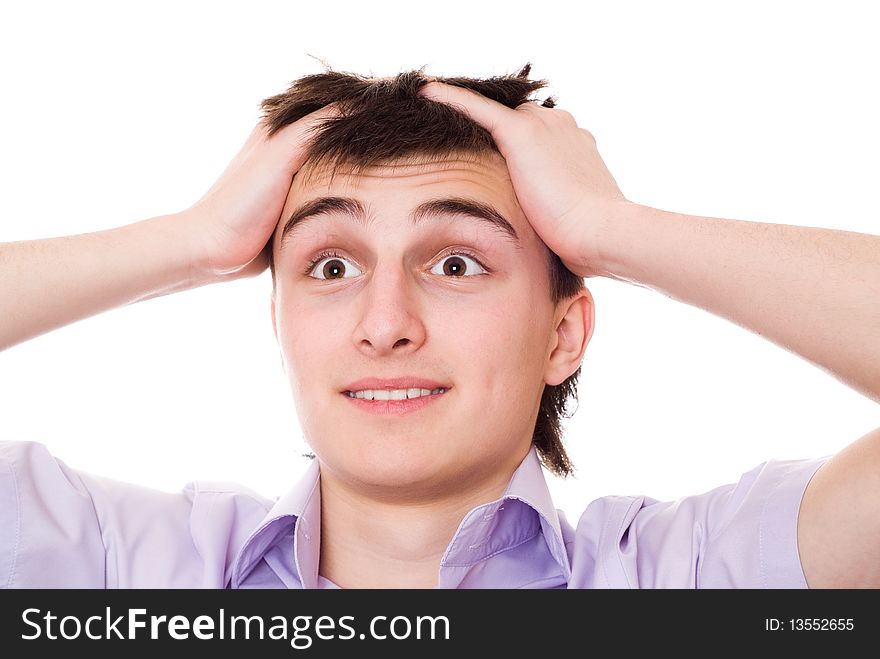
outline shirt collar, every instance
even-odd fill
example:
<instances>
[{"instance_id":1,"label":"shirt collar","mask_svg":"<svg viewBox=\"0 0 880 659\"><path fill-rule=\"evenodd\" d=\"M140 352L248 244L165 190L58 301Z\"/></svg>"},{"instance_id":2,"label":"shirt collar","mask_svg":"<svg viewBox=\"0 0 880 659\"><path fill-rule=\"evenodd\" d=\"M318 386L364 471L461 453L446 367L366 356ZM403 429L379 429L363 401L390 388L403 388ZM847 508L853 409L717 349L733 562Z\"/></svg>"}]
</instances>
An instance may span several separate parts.
<instances>
[{"instance_id":1,"label":"shirt collar","mask_svg":"<svg viewBox=\"0 0 880 659\"><path fill-rule=\"evenodd\" d=\"M461 522L441 561L441 576L444 569L472 565L506 548L512 547L534 535L539 526L552 557L560 567L567 581L572 571L564 544L558 514L552 501L536 450L533 446L515 471L503 495L498 500L473 508ZM321 503L319 482L320 470L319 461L315 458L295 487L277 501L245 542L234 563L231 576L231 588L237 588L271 547L293 526L293 554L296 570L303 588L316 588L319 568ZM517 515L510 515L510 506L521 509Z\"/></svg>"},{"instance_id":2,"label":"shirt collar","mask_svg":"<svg viewBox=\"0 0 880 659\"><path fill-rule=\"evenodd\" d=\"M320 540L320 512L319 461L313 458L311 463L295 487L278 499L245 542L234 563L231 576L231 588L237 588L272 546L293 527L293 555L297 572L303 588L316 588L317 581Z\"/></svg>"},{"instance_id":3,"label":"shirt collar","mask_svg":"<svg viewBox=\"0 0 880 659\"><path fill-rule=\"evenodd\" d=\"M536 532L542 533L551 556L559 566L566 581L570 578L571 569L564 543L558 514L552 500L537 452L533 446L515 471L505 491L498 500L474 508L463 519L441 562L441 577L444 567L461 567L473 565L499 552L517 545L534 536ZM442 578L440 586L455 587L451 582L444 583Z\"/></svg>"}]
</instances>

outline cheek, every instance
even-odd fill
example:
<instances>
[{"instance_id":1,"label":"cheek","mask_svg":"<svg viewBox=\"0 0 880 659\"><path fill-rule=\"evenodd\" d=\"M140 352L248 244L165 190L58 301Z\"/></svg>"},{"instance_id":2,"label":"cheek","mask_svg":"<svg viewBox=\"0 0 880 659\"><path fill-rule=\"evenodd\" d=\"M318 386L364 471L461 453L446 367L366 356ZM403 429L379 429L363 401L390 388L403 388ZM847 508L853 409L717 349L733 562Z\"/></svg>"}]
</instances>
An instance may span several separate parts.
<instances>
[{"instance_id":1,"label":"cheek","mask_svg":"<svg viewBox=\"0 0 880 659\"><path fill-rule=\"evenodd\" d=\"M341 329L338 318L325 309L306 309L292 305L285 309L285 316L279 329L279 338L289 377L295 393L299 396L313 390L315 382L323 382L325 387L330 380L327 371L332 364L339 361L340 333ZM333 355L337 356L336 360L332 359Z\"/></svg>"},{"instance_id":2,"label":"cheek","mask_svg":"<svg viewBox=\"0 0 880 659\"><path fill-rule=\"evenodd\" d=\"M482 322L487 325L487 334L495 340L491 342L512 360L521 364L544 356L540 354L539 344L542 348L546 343L550 329L549 315L551 311L542 298L536 297L536 291L530 289L525 281L522 287L505 297L503 304L493 308L480 310L484 318Z\"/></svg>"},{"instance_id":3,"label":"cheek","mask_svg":"<svg viewBox=\"0 0 880 659\"><path fill-rule=\"evenodd\" d=\"M459 313L455 325L445 325L445 338L441 344L448 349L447 354L454 355L459 367L471 372L475 377L475 384L485 389L492 399L509 399L515 389L518 396L524 388L530 390L543 369L546 345L548 340L549 324L544 317L544 309L539 305L532 304L528 297L506 296L496 304L483 304L466 314Z\"/></svg>"}]
</instances>

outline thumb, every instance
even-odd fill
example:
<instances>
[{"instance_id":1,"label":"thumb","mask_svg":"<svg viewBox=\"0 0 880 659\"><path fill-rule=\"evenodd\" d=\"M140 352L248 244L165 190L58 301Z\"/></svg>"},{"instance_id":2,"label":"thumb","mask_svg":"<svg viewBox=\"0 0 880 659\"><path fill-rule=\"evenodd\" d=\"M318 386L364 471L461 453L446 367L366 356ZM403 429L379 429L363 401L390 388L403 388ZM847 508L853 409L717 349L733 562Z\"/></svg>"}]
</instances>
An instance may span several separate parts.
<instances>
[{"instance_id":1,"label":"thumb","mask_svg":"<svg viewBox=\"0 0 880 659\"><path fill-rule=\"evenodd\" d=\"M436 81L430 81L419 90L419 94L433 101L445 103L463 112L491 133L498 143L500 137L519 116L515 110L469 89Z\"/></svg>"},{"instance_id":2,"label":"thumb","mask_svg":"<svg viewBox=\"0 0 880 659\"><path fill-rule=\"evenodd\" d=\"M284 163L286 170L292 174L298 171L305 162L307 149L303 148L308 142L313 134L319 130L326 122L342 115L338 104L334 103L318 109L285 126L266 139L266 144L272 153L279 161Z\"/></svg>"}]
</instances>

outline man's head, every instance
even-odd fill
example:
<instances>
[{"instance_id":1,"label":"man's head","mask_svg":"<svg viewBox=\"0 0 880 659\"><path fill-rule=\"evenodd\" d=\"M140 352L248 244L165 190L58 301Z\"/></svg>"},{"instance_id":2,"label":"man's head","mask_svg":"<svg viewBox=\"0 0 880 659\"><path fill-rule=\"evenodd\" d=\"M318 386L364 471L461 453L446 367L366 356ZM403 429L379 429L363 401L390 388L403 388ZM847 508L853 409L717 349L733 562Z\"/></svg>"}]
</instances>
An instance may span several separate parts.
<instances>
[{"instance_id":1,"label":"man's head","mask_svg":"<svg viewBox=\"0 0 880 659\"><path fill-rule=\"evenodd\" d=\"M451 479L480 481L516 466L533 442L544 465L558 476L573 471L561 441L561 423L569 399L576 399L580 362L593 328L593 301L581 278L569 272L533 231L518 204L504 160L490 134L455 108L420 97L417 90L432 79L464 86L514 109L547 82L528 80L528 64L517 75L487 79L425 77L420 69L381 80L332 71L297 79L286 92L262 101L270 134L329 103L337 103L341 113L316 130L305 166L296 174L278 227L268 247L273 284L273 322L305 435L324 466L339 479L378 487L413 484L440 490ZM359 379L420 376L448 389L422 408L402 415L370 414L346 393Z\"/></svg>"}]
</instances>

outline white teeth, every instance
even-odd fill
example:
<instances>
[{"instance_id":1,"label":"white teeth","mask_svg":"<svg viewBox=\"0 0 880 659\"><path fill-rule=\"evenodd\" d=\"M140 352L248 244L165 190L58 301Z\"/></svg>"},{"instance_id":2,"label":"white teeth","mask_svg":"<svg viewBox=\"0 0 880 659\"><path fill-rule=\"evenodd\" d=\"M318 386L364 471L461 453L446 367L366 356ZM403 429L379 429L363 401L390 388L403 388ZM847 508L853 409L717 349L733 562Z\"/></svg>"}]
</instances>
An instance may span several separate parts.
<instances>
[{"instance_id":1,"label":"white teeth","mask_svg":"<svg viewBox=\"0 0 880 659\"><path fill-rule=\"evenodd\" d=\"M400 400L416 398L424 396L433 395L443 393L447 390L443 387L432 390L415 388L387 390L363 390L355 392L347 392L348 397L371 400Z\"/></svg>"}]
</instances>

